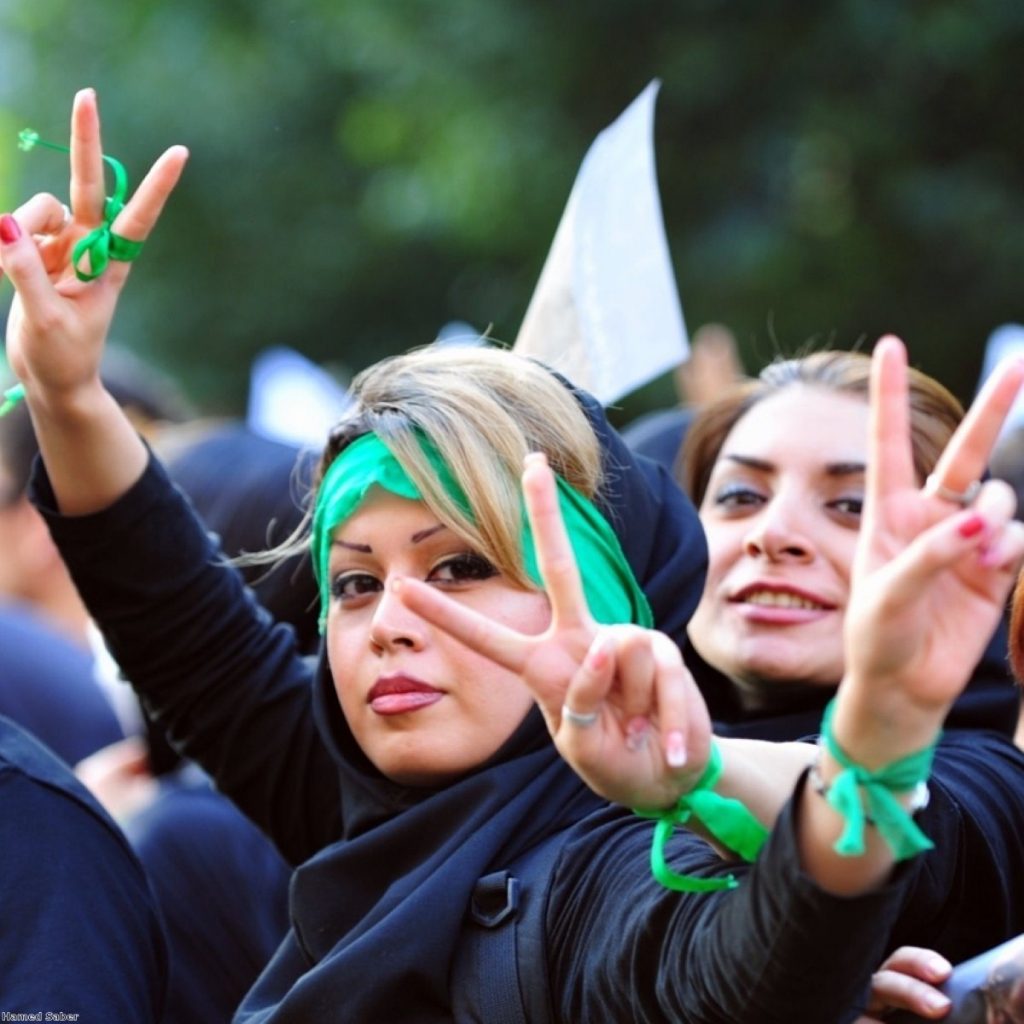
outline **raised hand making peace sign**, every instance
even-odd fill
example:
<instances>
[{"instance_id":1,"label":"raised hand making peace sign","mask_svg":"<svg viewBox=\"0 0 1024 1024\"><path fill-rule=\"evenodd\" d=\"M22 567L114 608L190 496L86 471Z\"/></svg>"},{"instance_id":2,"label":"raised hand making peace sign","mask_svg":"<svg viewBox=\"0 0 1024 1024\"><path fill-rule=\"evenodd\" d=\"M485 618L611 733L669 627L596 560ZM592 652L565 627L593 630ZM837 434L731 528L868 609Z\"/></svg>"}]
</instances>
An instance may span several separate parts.
<instances>
[{"instance_id":1,"label":"raised hand making peace sign","mask_svg":"<svg viewBox=\"0 0 1024 1024\"><path fill-rule=\"evenodd\" d=\"M542 635L532 636L514 631L476 613L412 578L399 580L398 593L408 607L474 649L521 676L539 704L559 751L594 790L611 799L631 806L668 807L697 780L708 760L711 733L708 712L675 644L664 634L631 625L599 626L589 612L578 569L558 505L554 476L542 454L528 455L522 484L537 550L538 562L552 609L551 625Z\"/></svg>"},{"instance_id":2,"label":"raised hand making peace sign","mask_svg":"<svg viewBox=\"0 0 1024 1024\"><path fill-rule=\"evenodd\" d=\"M113 258L101 274L95 265L84 269L100 275L87 281L79 278L71 257L77 243L107 222L108 210L96 94L88 88L75 95L71 121L70 212L54 195L38 193L13 213L0 217L0 264L17 291L7 322L6 356L28 397L40 445L63 511L78 514L101 508L120 495L141 473L149 456L131 426L118 415L112 399L102 387L98 370L106 337L131 266L126 258ZM177 145L165 151L107 227L129 251L149 236L186 163L188 151Z\"/></svg>"},{"instance_id":3,"label":"raised hand making peace sign","mask_svg":"<svg viewBox=\"0 0 1024 1024\"><path fill-rule=\"evenodd\" d=\"M960 693L1001 615L1024 548L1024 525L1014 520L1015 500L1012 489L1002 481L979 483L1004 420L1024 379L1024 361L1005 362L991 377L946 448L924 488L915 480L909 436L905 347L894 337L885 337L875 347L872 371L872 402L865 510L853 568L851 596L845 625L846 671L836 718L837 735L847 738L852 753L869 766L930 744L951 702Z\"/></svg>"}]
</instances>

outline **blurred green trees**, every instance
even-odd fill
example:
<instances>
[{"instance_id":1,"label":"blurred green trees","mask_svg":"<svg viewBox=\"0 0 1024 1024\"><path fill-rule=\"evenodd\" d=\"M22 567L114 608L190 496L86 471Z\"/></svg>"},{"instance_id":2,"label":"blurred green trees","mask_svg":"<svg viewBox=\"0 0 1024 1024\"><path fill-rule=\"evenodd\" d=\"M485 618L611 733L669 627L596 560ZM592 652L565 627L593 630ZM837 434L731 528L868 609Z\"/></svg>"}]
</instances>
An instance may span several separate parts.
<instances>
[{"instance_id":1,"label":"blurred green trees","mask_svg":"<svg viewBox=\"0 0 1024 1024\"><path fill-rule=\"evenodd\" d=\"M841 0L813 5L793 0L662 0L543 3L538 0L179 0L173 4L145 0L0 0L0 202L5 210L38 187L66 192L65 164L54 154L17 154L16 131L29 124L47 138L64 139L73 89L91 83L100 93L107 150L125 162L134 183L165 145L181 141L193 150L190 166L124 297L116 335L183 379L190 394L208 410L240 410L251 356L270 344L288 344L343 373L430 339L447 319L465 319L507 341L514 339L583 154L591 141L653 77L661 77L656 146L666 224L688 325L719 319L735 329L750 369L812 337L846 347L890 329L903 334L917 363L969 398L989 331L1002 321L1024 318L1021 277L1024 266L1024 5L1015 0ZM642 401L669 400L667 386L645 391Z\"/></svg>"}]
</instances>

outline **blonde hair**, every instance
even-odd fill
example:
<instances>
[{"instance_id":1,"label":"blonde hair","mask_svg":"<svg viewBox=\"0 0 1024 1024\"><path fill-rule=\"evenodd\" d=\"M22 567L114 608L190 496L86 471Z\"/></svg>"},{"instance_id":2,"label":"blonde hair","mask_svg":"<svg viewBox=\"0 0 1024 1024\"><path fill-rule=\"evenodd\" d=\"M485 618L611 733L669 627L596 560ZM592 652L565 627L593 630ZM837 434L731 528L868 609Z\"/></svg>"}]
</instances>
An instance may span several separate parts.
<instances>
[{"instance_id":1,"label":"blonde hair","mask_svg":"<svg viewBox=\"0 0 1024 1024\"><path fill-rule=\"evenodd\" d=\"M520 479L525 455L532 451L544 451L554 471L592 501L602 484L601 447L587 415L567 385L536 361L501 348L427 347L380 361L357 375L350 385L355 404L332 431L316 471L310 508L326 470L350 443L372 431L390 448L439 520L463 538L516 585L536 589L525 570L521 545L522 503ZM417 431L429 438L461 487L469 504L469 514L445 491L417 438ZM309 512L302 526L274 555L290 554L308 543Z\"/></svg>"},{"instance_id":2,"label":"blonde hair","mask_svg":"<svg viewBox=\"0 0 1024 1024\"><path fill-rule=\"evenodd\" d=\"M776 360L764 368L757 377L743 380L699 413L688 430L675 467L677 477L698 508L702 503L712 471L727 437L738 421L757 403L790 387L803 385L869 400L871 358L864 353L843 351L819 351L797 358ZM908 368L911 441L915 471L921 484L926 479L964 415L962 405L942 384L917 369Z\"/></svg>"}]
</instances>

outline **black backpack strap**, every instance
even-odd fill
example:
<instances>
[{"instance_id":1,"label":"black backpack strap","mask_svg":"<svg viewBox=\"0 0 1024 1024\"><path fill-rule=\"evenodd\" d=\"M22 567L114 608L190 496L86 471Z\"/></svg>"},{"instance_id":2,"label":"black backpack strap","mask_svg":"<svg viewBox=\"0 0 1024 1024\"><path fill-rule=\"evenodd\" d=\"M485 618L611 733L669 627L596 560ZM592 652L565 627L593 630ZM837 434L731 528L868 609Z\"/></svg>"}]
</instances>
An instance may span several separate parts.
<instances>
[{"instance_id":1,"label":"black backpack strap","mask_svg":"<svg viewBox=\"0 0 1024 1024\"><path fill-rule=\"evenodd\" d=\"M544 840L507 869L481 876L474 888L452 974L452 1004L457 1024L549 1024L553 1020L547 958L545 908L554 866L565 837L557 834Z\"/></svg>"}]
</instances>

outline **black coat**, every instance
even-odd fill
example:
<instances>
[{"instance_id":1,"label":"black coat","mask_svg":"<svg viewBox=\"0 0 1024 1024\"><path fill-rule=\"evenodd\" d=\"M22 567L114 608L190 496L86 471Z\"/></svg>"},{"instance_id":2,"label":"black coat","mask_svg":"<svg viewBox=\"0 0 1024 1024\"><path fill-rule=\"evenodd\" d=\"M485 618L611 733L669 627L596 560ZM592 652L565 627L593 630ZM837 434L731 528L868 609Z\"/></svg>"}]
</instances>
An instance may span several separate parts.
<instances>
[{"instance_id":1,"label":"black coat","mask_svg":"<svg viewBox=\"0 0 1024 1024\"><path fill-rule=\"evenodd\" d=\"M519 965L530 977L548 975L554 1019L719 1022L800 1021L827 1024L853 1018L871 972L887 950L898 916L911 904L923 922L948 898L948 875L963 871L961 839L979 823L990 826L988 811L938 784L932 824L941 835L943 859L935 886L923 886L925 857L903 865L887 888L856 899L838 899L823 892L800 872L790 811L786 811L755 867L733 868L690 832L677 833L670 852L677 871L742 874L741 888L715 896L682 896L659 888L647 868L652 824L595 798L560 759L534 710L493 759L444 789L401 787L382 777L357 747L341 714L324 661L315 668L297 655L291 631L271 623L229 568L154 462L136 485L107 511L71 520L58 516L45 477L38 475L33 490L81 591L122 665L157 719L297 866L291 889L292 930L236 1016L238 1022L376 1021L429 1023L455 1021L448 978L463 934L469 895L479 876L509 863L552 834L563 848L544 889L546 942L541 961ZM619 453L620 505L609 516L645 589L657 616L689 615L702 587L704 547L690 541L698 528L692 507L677 505L686 520L676 521L656 495L643 483L649 470ZM963 880L976 886L1002 875L1003 864L977 861ZM986 787L977 797L1024 811L1024 795ZM1018 864L1004 901L1024 908L1012 880L1024 878Z\"/></svg>"}]
</instances>

